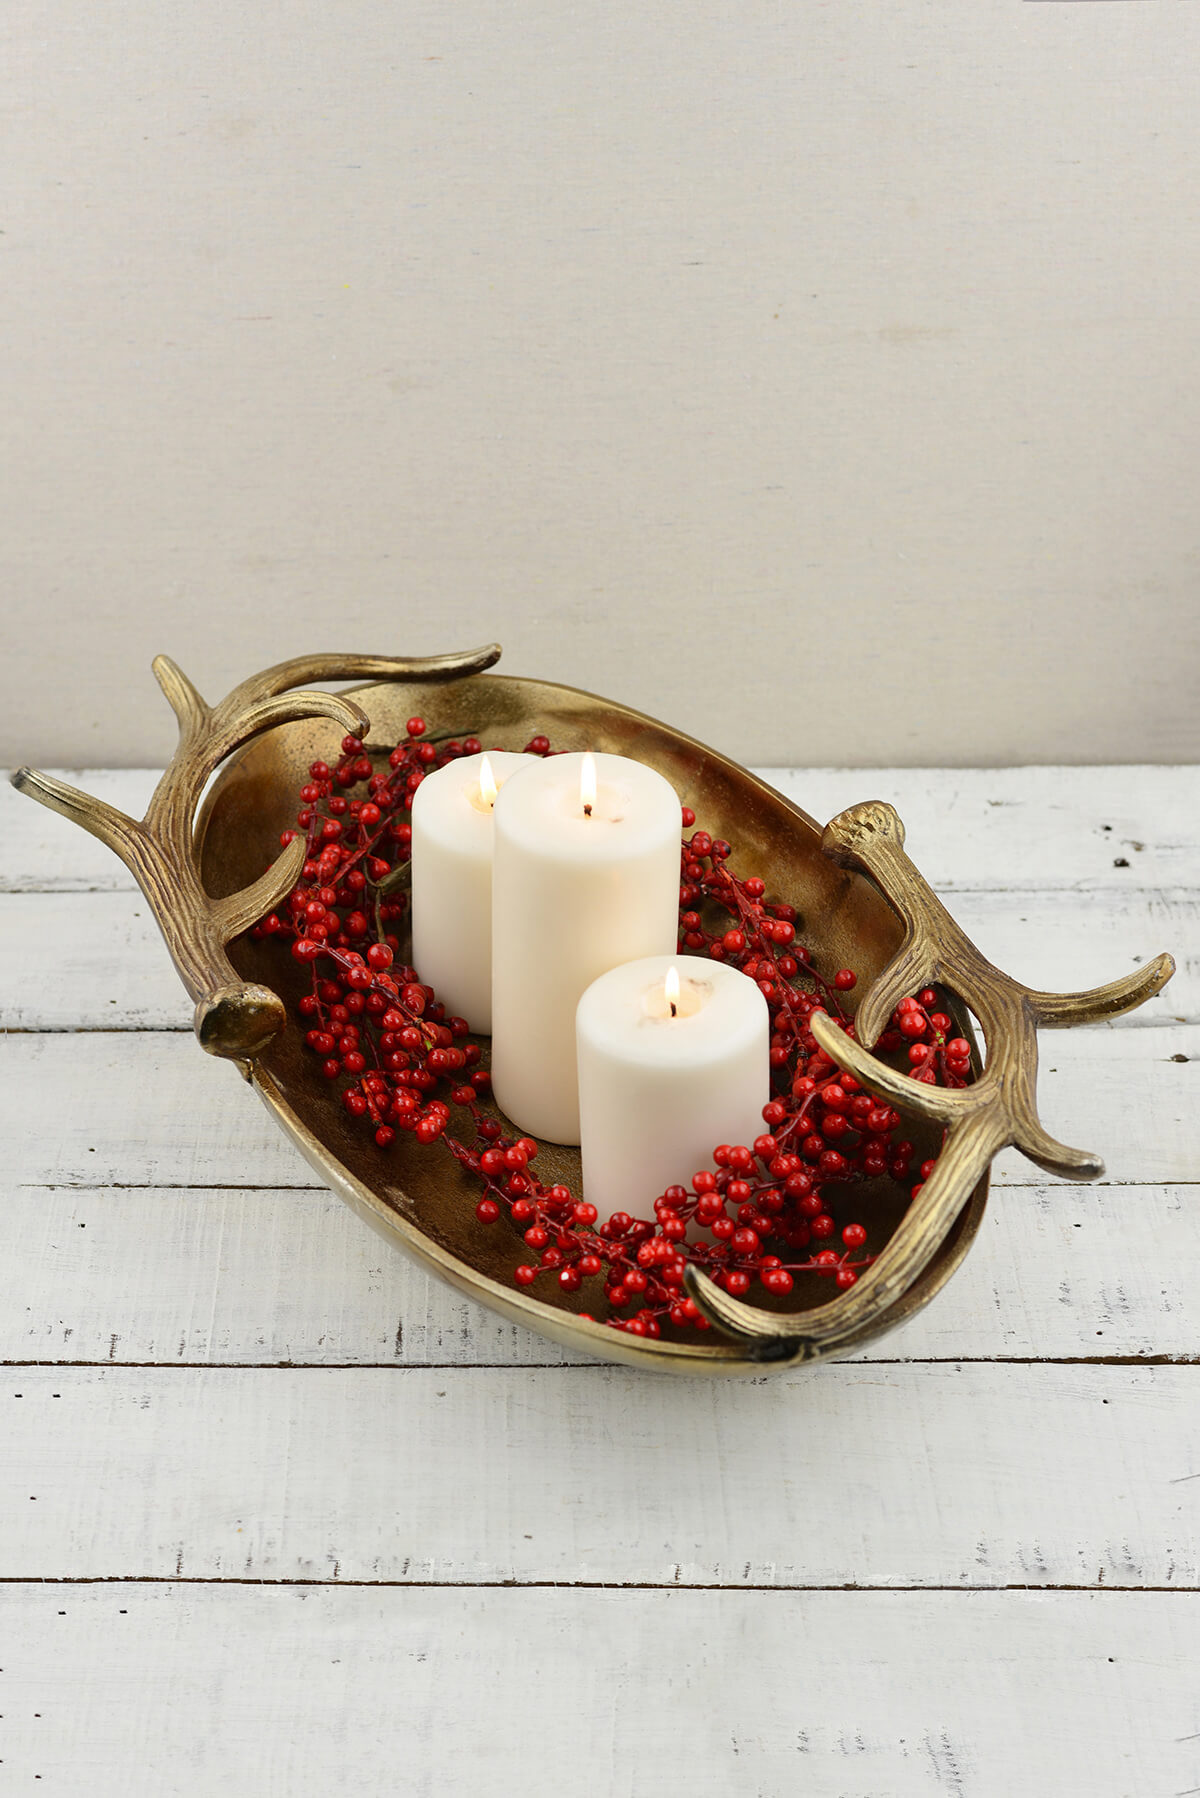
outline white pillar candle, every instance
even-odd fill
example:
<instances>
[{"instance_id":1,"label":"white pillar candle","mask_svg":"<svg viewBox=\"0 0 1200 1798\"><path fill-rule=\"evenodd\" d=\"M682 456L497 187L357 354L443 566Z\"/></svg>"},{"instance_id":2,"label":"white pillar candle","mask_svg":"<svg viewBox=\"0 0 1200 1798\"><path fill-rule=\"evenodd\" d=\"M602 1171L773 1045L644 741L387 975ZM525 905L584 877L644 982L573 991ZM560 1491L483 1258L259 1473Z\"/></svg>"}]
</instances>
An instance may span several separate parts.
<instances>
[{"instance_id":1,"label":"white pillar candle","mask_svg":"<svg viewBox=\"0 0 1200 1798\"><path fill-rule=\"evenodd\" d=\"M664 776L638 762L615 755L571 753L548 758L503 788L496 805L493 892L493 1088L498 1105L521 1130L556 1143L579 1143L575 1016L580 996L598 975L632 958L672 952L677 939L682 822L679 797Z\"/></svg>"},{"instance_id":2,"label":"white pillar candle","mask_svg":"<svg viewBox=\"0 0 1200 1798\"><path fill-rule=\"evenodd\" d=\"M770 1019L768 1005L756 982L734 968L695 956L645 958L614 969L594 981L581 998L577 1016L583 1193L604 1218L621 1209L642 1217L670 1184L688 1185L695 1172L712 1167L712 1149L722 1143L749 1144L763 1131L762 1110L770 1097Z\"/></svg>"},{"instance_id":3,"label":"white pillar candle","mask_svg":"<svg viewBox=\"0 0 1200 1798\"><path fill-rule=\"evenodd\" d=\"M535 758L522 754L495 751L461 758L426 776L415 792L411 812L411 895L414 965L422 982L432 986L450 1015L464 1017L474 1031L486 1033L491 1029L491 917L494 808L497 792L514 774L533 767Z\"/></svg>"}]
</instances>

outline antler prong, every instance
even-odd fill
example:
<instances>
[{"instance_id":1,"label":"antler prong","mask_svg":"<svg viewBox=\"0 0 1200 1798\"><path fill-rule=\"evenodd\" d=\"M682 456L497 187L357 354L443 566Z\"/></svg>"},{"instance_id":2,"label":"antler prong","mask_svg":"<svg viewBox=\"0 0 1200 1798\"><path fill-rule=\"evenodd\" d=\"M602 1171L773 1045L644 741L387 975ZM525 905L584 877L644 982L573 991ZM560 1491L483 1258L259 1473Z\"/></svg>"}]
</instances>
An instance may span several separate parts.
<instances>
[{"instance_id":1,"label":"antler prong","mask_svg":"<svg viewBox=\"0 0 1200 1798\"><path fill-rule=\"evenodd\" d=\"M904 854L905 828L891 806L874 801L842 812L826 826L822 846L833 859L868 876L904 923L902 948L874 982L859 1007L852 1038L822 1011L812 1014L810 1028L820 1049L867 1088L896 1106L941 1121L948 1130L935 1166L885 1248L845 1294L808 1312L781 1316L732 1299L695 1268L686 1270L687 1290L712 1323L765 1358L811 1359L873 1332L890 1306L923 1275L996 1151L1011 1143L1046 1170L1076 1180L1102 1175L1103 1163L1096 1155L1059 1143L1044 1130L1036 1111L1037 1027L1097 1020L1128 1009L1160 990L1175 969L1171 957L1162 955L1136 973L1085 994L1035 993L993 966L971 943ZM876 1042L899 999L921 985L940 982L958 995L982 1022L987 1042L987 1066L972 1086L950 1090L921 1082L880 1060L864 1045Z\"/></svg>"},{"instance_id":2,"label":"antler prong","mask_svg":"<svg viewBox=\"0 0 1200 1798\"><path fill-rule=\"evenodd\" d=\"M969 1196L999 1146L995 1121L980 1111L960 1122L947 1136L936 1168L911 1205L902 1224L850 1291L807 1312L784 1314L768 1312L731 1297L692 1264L685 1268L685 1285L689 1295L716 1327L737 1337L757 1360L804 1360L826 1355L875 1332L892 1306L914 1284L946 1238L962 1206L964 1193Z\"/></svg>"},{"instance_id":3,"label":"antler prong","mask_svg":"<svg viewBox=\"0 0 1200 1798\"><path fill-rule=\"evenodd\" d=\"M214 917L224 941L230 941L273 909L280 899L293 888L300 877L306 854L305 838L298 835L284 848L265 873L249 886L213 904Z\"/></svg>"},{"instance_id":4,"label":"antler prong","mask_svg":"<svg viewBox=\"0 0 1200 1798\"><path fill-rule=\"evenodd\" d=\"M1084 992L1069 994L1032 992L1030 996L1040 1023L1048 1027L1067 1027L1077 1024L1094 1022L1119 1015L1142 1004L1162 990L1175 972L1175 960L1170 954L1162 953L1143 966L1113 982Z\"/></svg>"},{"instance_id":5,"label":"antler prong","mask_svg":"<svg viewBox=\"0 0 1200 1798\"><path fill-rule=\"evenodd\" d=\"M827 1014L817 1011L810 1017L810 1028L819 1048L842 1068L871 1090L886 1098L897 1107L921 1113L946 1124L953 1122L972 1106L968 1094L918 1082L910 1075L881 1061L837 1026Z\"/></svg>"},{"instance_id":6,"label":"antler prong","mask_svg":"<svg viewBox=\"0 0 1200 1798\"><path fill-rule=\"evenodd\" d=\"M235 702L240 709L292 689L330 680L398 680L439 684L485 671L501 658L501 645L492 643L473 650L426 657L395 658L366 655L325 653L292 658L249 678L233 691L226 703Z\"/></svg>"},{"instance_id":7,"label":"antler prong","mask_svg":"<svg viewBox=\"0 0 1200 1798\"><path fill-rule=\"evenodd\" d=\"M115 852L129 867L141 844L142 828L136 821L106 802L87 794L55 777L27 767L21 767L12 774L11 783L16 789L80 826Z\"/></svg>"},{"instance_id":8,"label":"antler prong","mask_svg":"<svg viewBox=\"0 0 1200 1798\"><path fill-rule=\"evenodd\" d=\"M1077 1180L1092 1180L1102 1177L1106 1168L1103 1160L1094 1153L1074 1148L1057 1141L1035 1119L1024 1125L1014 1139L1014 1145L1029 1159L1042 1168L1062 1178Z\"/></svg>"},{"instance_id":9,"label":"antler prong","mask_svg":"<svg viewBox=\"0 0 1200 1798\"><path fill-rule=\"evenodd\" d=\"M917 944L907 944L872 985L864 997L855 1019L856 1031L861 1042L868 1048L873 1047L882 1033L899 1000L928 984L934 976L924 961Z\"/></svg>"},{"instance_id":10,"label":"antler prong","mask_svg":"<svg viewBox=\"0 0 1200 1798\"><path fill-rule=\"evenodd\" d=\"M181 736L198 732L209 717L209 708L192 682L171 658L165 655L157 655L152 662L152 671L179 721Z\"/></svg>"},{"instance_id":11,"label":"antler prong","mask_svg":"<svg viewBox=\"0 0 1200 1798\"><path fill-rule=\"evenodd\" d=\"M324 655L293 658L244 681L218 705L209 707L189 679L168 656L156 657L152 669L181 725L177 752L160 780L141 823L47 775L23 768L12 778L16 787L75 821L113 848L131 869L150 904L184 984L195 1003L194 1028L203 1048L212 1053L249 1063L286 1025L283 1001L271 989L240 980L226 954L226 943L267 911L297 882L305 857L305 839L296 836L262 877L240 892L214 901L201 884L194 846L195 810L208 778L232 751L269 728L303 719L326 716L357 737L366 734L370 723L354 696L293 690L315 680L385 680L443 682L484 670L499 658L498 644L438 657L402 658Z\"/></svg>"},{"instance_id":12,"label":"antler prong","mask_svg":"<svg viewBox=\"0 0 1200 1798\"><path fill-rule=\"evenodd\" d=\"M228 702L223 702L213 715L216 743L228 746L224 753L279 725L315 717L326 717L351 734L359 736L368 731L369 723L360 704L342 696L318 692L305 691L288 693L264 699L239 712L227 708ZM214 766L224 759L224 754L215 757ZM214 760L210 749L208 760Z\"/></svg>"}]
</instances>

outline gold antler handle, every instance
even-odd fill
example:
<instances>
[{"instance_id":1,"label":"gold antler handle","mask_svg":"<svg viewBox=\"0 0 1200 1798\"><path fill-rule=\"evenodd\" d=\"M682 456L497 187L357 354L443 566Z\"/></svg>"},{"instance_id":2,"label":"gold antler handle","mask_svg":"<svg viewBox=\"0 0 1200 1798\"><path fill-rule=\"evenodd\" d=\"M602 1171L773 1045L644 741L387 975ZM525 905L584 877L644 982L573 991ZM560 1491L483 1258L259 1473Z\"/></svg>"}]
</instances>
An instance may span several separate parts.
<instances>
[{"instance_id":1,"label":"gold antler handle","mask_svg":"<svg viewBox=\"0 0 1200 1798\"><path fill-rule=\"evenodd\" d=\"M284 1002L270 989L240 980L226 954L226 944L274 905L294 886L304 862L304 840L295 838L257 882L222 900L212 900L201 884L193 847L195 812L209 777L231 752L271 727L311 716L327 716L360 737L369 728L355 697L294 690L317 680L449 681L485 670L499 660L500 646L493 644L473 651L426 658L397 658L361 655L314 655L285 661L243 682L216 706L209 706L178 667L164 655L155 659L153 670L179 721L179 743L141 822L51 776L23 767L12 776L13 785L103 840L129 867L150 905L186 989L195 1002L194 1025L198 1040L209 1054L249 1062L286 1026Z\"/></svg>"},{"instance_id":2,"label":"gold antler handle","mask_svg":"<svg viewBox=\"0 0 1200 1798\"><path fill-rule=\"evenodd\" d=\"M885 1248L849 1291L823 1306L794 1315L769 1314L728 1295L692 1265L684 1275L690 1295L714 1324L765 1360L802 1360L834 1352L843 1340L868 1330L923 1273L998 1150L1013 1144L1039 1166L1070 1179L1094 1179L1105 1171L1098 1156L1057 1143L1042 1127L1036 1110L1037 1029L1101 1020L1140 1005L1163 988L1175 970L1173 957L1163 953L1134 974L1088 993L1056 994L1031 991L991 965L967 938L904 852L905 828L892 806L870 801L839 814L825 828L821 847L833 860L868 875L906 926L902 947L866 993L855 1018L856 1038L850 1038L824 1014L815 1014L810 1025L818 1045L837 1065L895 1106L931 1117L947 1132L938 1163ZM964 1089L950 1090L925 1084L885 1064L870 1053L901 997L937 981L958 995L981 1021L988 1056L980 1079Z\"/></svg>"}]
</instances>

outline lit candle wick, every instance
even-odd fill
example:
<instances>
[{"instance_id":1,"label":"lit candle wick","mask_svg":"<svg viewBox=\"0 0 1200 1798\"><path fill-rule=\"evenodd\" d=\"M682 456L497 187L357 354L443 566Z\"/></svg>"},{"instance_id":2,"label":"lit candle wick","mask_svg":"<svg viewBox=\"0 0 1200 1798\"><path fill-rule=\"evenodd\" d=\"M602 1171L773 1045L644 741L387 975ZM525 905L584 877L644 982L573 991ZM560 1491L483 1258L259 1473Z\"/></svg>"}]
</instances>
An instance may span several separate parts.
<instances>
[{"instance_id":1,"label":"lit candle wick","mask_svg":"<svg viewBox=\"0 0 1200 1798\"><path fill-rule=\"evenodd\" d=\"M678 1014L678 1002L680 994L680 986L679 977L676 969L672 966L666 974L664 982L664 991L671 1017L675 1018Z\"/></svg>"},{"instance_id":2,"label":"lit candle wick","mask_svg":"<svg viewBox=\"0 0 1200 1798\"><path fill-rule=\"evenodd\" d=\"M595 758L591 752L585 752L580 769L580 789L581 803L584 816L591 818L597 794L597 780Z\"/></svg>"},{"instance_id":3,"label":"lit candle wick","mask_svg":"<svg viewBox=\"0 0 1200 1798\"><path fill-rule=\"evenodd\" d=\"M488 756L484 754L481 760L479 775L479 784L480 794L486 808L490 809L494 806L498 791L498 787L494 775Z\"/></svg>"}]
</instances>

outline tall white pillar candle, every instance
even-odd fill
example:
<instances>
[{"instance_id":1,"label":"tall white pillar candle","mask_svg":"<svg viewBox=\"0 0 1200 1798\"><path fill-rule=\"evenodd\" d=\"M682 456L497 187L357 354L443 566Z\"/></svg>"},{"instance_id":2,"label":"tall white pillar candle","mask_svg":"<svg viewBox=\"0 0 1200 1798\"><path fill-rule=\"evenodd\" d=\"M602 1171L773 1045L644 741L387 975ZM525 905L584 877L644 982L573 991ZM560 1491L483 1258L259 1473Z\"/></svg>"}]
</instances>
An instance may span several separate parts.
<instances>
[{"instance_id":1,"label":"tall white pillar candle","mask_svg":"<svg viewBox=\"0 0 1200 1798\"><path fill-rule=\"evenodd\" d=\"M451 1016L463 1016L474 1031L486 1033L491 1029L491 902L494 825L493 809L498 789L517 773L533 768L536 758L522 754L493 751L461 758L426 776L415 792L411 812L411 894L414 965L422 982L431 985Z\"/></svg>"},{"instance_id":2,"label":"tall white pillar candle","mask_svg":"<svg viewBox=\"0 0 1200 1798\"><path fill-rule=\"evenodd\" d=\"M617 1209L644 1215L670 1184L688 1185L694 1172L712 1167L712 1149L720 1143L749 1144L763 1131L762 1109L770 1097L770 1009L756 982L734 968L694 956L644 958L614 969L597 979L581 997L577 1017L583 1192L604 1219Z\"/></svg>"},{"instance_id":3,"label":"tall white pillar candle","mask_svg":"<svg viewBox=\"0 0 1200 1798\"><path fill-rule=\"evenodd\" d=\"M496 805L493 886L493 1088L498 1105L522 1130L551 1141L574 1144L580 1140L574 1015L581 995L596 977L620 963L650 954L670 954L677 940L682 822L679 797L664 776L638 762L611 754L571 754L549 757L502 789Z\"/></svg>"}]
</instances>

